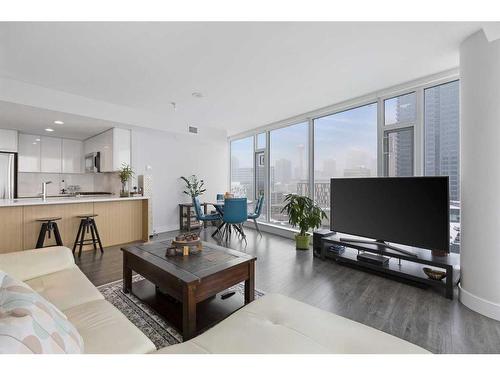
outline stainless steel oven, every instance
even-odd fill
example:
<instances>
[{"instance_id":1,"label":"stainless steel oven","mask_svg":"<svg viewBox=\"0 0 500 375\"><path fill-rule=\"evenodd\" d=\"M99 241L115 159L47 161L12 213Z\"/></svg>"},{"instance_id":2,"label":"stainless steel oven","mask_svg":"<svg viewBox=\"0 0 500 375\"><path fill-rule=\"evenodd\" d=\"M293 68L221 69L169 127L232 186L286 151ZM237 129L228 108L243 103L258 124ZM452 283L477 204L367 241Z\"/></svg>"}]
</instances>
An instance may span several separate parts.
<instances>
[{"instance_id":1,"label":"stainless steel oven","mask_svg":"<svg viewBox=\"0 0 500 375\"><path fill-rule=\"evenodd\" d=\"M85 172L88 173L96 173L100 172L100 152L94 152L85 155Z\"/></svg>"}]
</instances>

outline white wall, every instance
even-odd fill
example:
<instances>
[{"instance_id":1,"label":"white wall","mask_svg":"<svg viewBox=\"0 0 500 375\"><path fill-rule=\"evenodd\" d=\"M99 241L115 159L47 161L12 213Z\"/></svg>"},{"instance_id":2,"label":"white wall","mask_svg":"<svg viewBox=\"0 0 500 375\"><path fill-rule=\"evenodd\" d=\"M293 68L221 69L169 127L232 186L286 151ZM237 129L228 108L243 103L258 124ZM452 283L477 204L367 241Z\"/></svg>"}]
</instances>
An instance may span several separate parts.
<instances>
[{"instance_id":1,"label":"white wall","mask_svg":"<svg viewBox=\"0 0 500 375\"><path fill-rule=\"evenodd\" d=\"M226 136L206 137L201 135L181 134L150 130L134 129L132 133L132 166L137 175L146 174L151 174L153 178L153 228L157 232L179 229L178 204L182 202L190 202L189 198L182 193L184 185L180 177L195 174L200 178L204 179L207 191L201 200L214 201L217 193L222 193L227 190L228 172L228 145ZM147 164L152 167L151 171L146 171Z\"/></svg>"},{"instance_id":2,"label":"white wall","mask_svg":"<svg viewBox=\"0 0 500 375\"><path fill-rule=\"evenodd\" d=\"M499 166L500 154L500 41L488 42L482 31L473 35L464 41L460 48L461 102L461 220L461 270L460 301L471 309L500 321L500 244L499 240L500 222L500 170Z\"/></svg>"}]
</instances>

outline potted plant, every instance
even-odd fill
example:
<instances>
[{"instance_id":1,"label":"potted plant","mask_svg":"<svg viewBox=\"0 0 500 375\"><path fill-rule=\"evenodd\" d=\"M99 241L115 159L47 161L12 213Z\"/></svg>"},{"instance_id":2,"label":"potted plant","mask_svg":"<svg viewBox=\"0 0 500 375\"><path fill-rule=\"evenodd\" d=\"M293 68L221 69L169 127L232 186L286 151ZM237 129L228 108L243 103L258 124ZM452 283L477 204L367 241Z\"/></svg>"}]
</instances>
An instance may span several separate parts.
<instances>
[{"instance_id":1,"label":"potted plant","mask_svg":"<svg viewBox=\"0 0 500 375\"><path fill-rule=\"evenodd\" d=\"M297 249L305 250L309 249L310 236L307 232L311 229L319 228L321 225L322 219L327 218L326 213L321 208L317 206L311 198L295 194L287 194L284 201L285 205L281 211L286 213L289 219L289 223L294 227L298 227L300 231L295 237Z\"/></svg>"},{"instance_id":2,"label":"potted plant","mask_svg":"<svg viewBox=\"0 0 500 375\"><path fill-rule=\"evenodd\" d=\"M122 188L120 192L120 197L128 197L129 193L127 184L129 180L133 177L134 173L134 172L130 166L129 164L123 163L121 168L119 170L119 177L122 184Z\"/></svg>"},{"instance_id":3,"label":"potted plant","mask_svg":"<svg viewBox=\"0 0 500 375\"><path fill-rule=\"evenodd\" d=\"M188 177L187 178L183 176L179 177L186 183L186 189L182 192L192 198L202 195L206 190L204 187L204 182L201 178L199 181L196 175L192 175Z\"/></svg>"}]
</instances>

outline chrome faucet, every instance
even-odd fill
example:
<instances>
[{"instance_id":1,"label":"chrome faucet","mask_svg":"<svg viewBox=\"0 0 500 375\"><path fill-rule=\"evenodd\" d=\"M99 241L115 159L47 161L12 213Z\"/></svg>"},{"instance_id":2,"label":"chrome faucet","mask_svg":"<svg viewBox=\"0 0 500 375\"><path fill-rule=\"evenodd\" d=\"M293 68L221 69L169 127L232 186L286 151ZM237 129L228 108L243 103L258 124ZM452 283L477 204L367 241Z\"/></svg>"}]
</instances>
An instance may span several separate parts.
<instances>
[{"instance_id":1,"label":"chrome faucet","mask_svg":"<svg viewBox=\"0 0 500 375\"><path fill-rule=\"evenodd\" d=\"M47 185L53 182L51 181L45 181L47 182L42 182L42 190L41 197L42 195L42 200L45 201L47 197Z\"/></svg>"}]
</instances>

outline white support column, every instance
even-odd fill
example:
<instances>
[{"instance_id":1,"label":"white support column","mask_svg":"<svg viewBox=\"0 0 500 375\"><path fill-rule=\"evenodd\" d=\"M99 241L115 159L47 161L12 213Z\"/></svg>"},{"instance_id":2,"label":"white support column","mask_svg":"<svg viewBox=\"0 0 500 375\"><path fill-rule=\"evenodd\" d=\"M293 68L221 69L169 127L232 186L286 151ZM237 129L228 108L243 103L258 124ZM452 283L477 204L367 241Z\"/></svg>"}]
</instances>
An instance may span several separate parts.
<instances>
[{"instance_id":1,"label":"white support column","mask_svg":"<svg viewBox=\"0 0 500 375\"><path fill-rule=\"evenodd\" d=\"M471 309L491 318L500 320L500 103L500 41L489 42L481 31L472 35L460 45L461 109L461 242L461 272L460 299L462 303Z\"/></svg>"}]
</instances>

